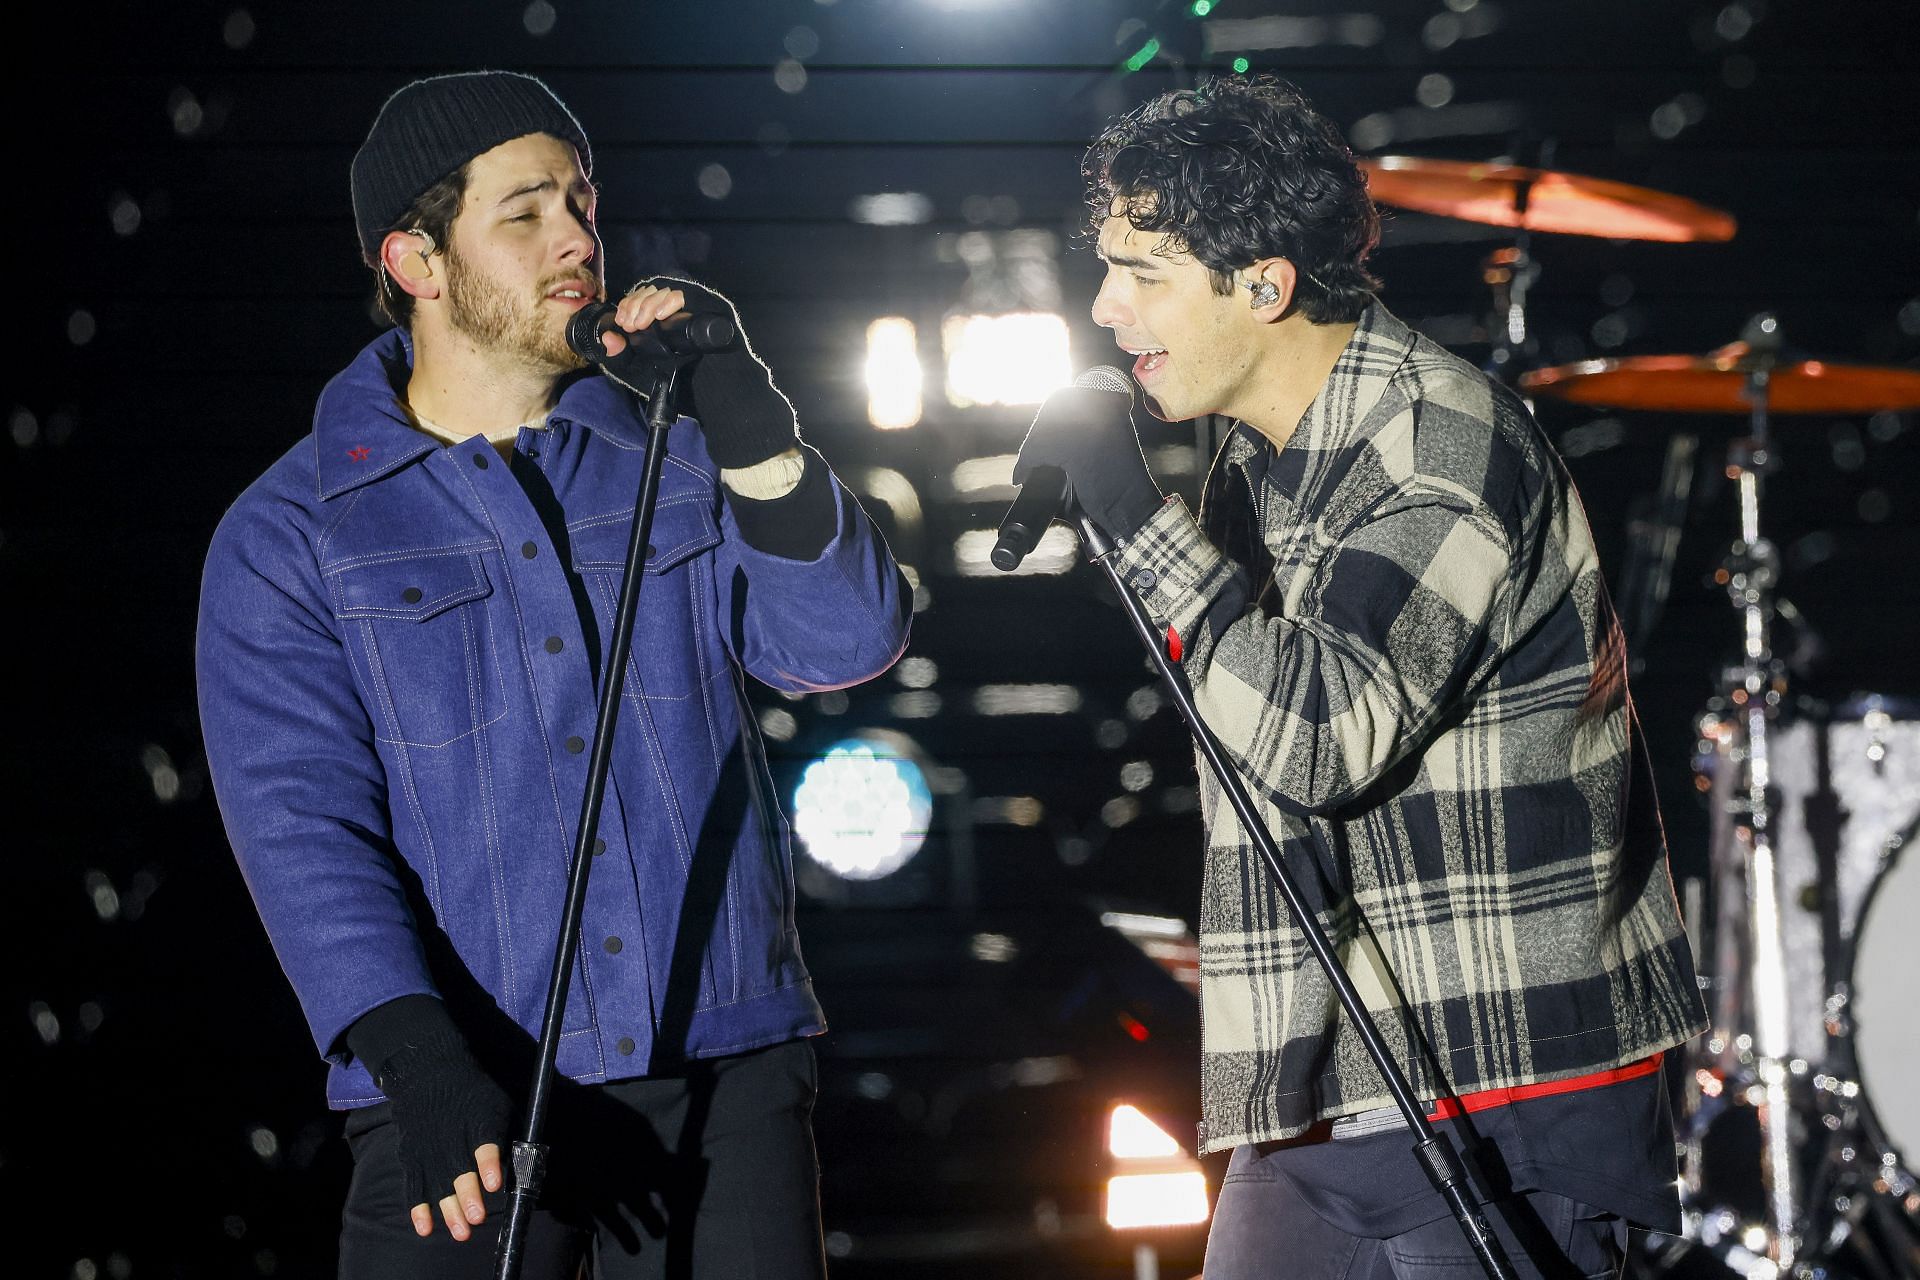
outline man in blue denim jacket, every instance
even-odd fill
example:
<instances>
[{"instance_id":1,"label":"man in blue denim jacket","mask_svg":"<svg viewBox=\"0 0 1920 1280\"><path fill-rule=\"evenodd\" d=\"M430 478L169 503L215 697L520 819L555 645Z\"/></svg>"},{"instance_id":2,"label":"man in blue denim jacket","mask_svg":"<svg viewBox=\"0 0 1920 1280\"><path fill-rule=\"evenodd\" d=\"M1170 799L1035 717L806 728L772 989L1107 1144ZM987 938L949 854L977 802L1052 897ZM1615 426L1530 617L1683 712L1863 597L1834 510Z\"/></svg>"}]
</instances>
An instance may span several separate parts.
<instances>
[{"instance_id":1,"label":"man in blue denim jacket","mask_svg":"<svg viewBox=\"0 0 1920 1280\"><path fill-rule=\"evenodd\" d=\"M563 340L568 318L604 293L589 147L572 113L532 77L488 71L413 82L387 102L352 167L356 227L395 328L372 343L322 392L311 432L242 495L218 528L206 565L198 640L200 703L209 758L227 829L256 904L327 1062L329 1104L346 1111L356 1165L342 1232L342 1275L490 1274L512 1107L530 1070L602 679L619 678L625 691L560 1048L553 1177L534 1229L527 1274L569 1275L590 1248L600 1275L820 1275L822 1267L810 1118L814 1080L808 1037L824 1027L795 938L789 843L744 688L746 675L789 693L839 688L883 672L904 648L910 611L900 574L874 527L797 432L791 407L746 344L694 366L691 413L672 427L628 669L602 670L639 480L646 428L626 390L585 370ZM629 292L617 311L621 332L635 333L680 310L732 308L699 286L662 280Z\"/></svg>"}]
</instances>

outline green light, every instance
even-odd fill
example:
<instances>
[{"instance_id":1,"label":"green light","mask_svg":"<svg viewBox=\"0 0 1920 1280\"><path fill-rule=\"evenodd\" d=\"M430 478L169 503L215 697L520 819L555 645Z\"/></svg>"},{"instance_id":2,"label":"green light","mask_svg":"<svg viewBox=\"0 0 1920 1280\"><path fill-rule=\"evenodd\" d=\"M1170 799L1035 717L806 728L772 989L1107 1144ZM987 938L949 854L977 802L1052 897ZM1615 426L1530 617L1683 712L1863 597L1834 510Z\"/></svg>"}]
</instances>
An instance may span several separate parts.
<instances>
[{"instance_id":1,"label":"green light","mask_svg":"<svg viewBox=\"0 0 1920 1280\"><path fill-rule=\"evenodd\" d=\"M1128 72L1136 72L1144 67L1160 50L1160 41L1156 38L1152 38L1139 50L1126 60L1125 67Z\"/></svg>"},{"instance_id":2,"label":"green light","mask_svg":"<svg viewBox=\"0 0 1920 1280\"><path fill-rule=\"evenodd\" d=\"M1237 57L1233 60L1232 69L1236 74L1244 74L1250 69L1250 61L1245 57Z\"/></svg>"},{"instance_id":3,"label":"green light","mask_svg":"<svg viewBox=\"0 0 1920 1280\"><path fill-rule=\"evenodd\" d=\"M1209 14L1213 6L1212 0L1193 0L1190 9L1194 17L1204 17Z\"/></svg>"}]
</instances>

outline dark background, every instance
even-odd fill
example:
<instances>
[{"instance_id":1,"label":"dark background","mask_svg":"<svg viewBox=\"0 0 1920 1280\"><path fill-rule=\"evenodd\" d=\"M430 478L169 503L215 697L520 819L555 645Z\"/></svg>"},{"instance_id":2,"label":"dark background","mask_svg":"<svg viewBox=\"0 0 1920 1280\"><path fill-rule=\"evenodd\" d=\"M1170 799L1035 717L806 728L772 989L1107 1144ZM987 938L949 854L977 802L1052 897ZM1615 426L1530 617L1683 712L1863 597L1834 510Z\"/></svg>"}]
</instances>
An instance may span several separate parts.
<instances>
[{"instance_id":1,"label":"dark background","mask_svg":"<svg viewBox=\"0 0 1920 1280\"><path fill-rule=\"evenodd\" d=\"M788 705L787 769L855 727L896 728L947 771L929 851L893 896L898 907L948 906L949 860L970 845L981 910L1077 911L1091 898L1190 917L1198 884L1192 767L1178 724L1138 693L1152 680L1093 573L997 580L953 573L953 538L997 521L1000 504L955 502L937 482L960 458L1012 449L1028 411L948 409L939 400L937 324L969 287L956 242L969 230L1053 232L1077 366L1114 358L1086 315L1099 272L1075 232L1080 150L1102 121L1153 93L1226 70L1235 55L1293 78L1364 152L1527 158L1549 142L1554 166L1684 194L1739 217L1731 244L1680 246L1539 237L1535 363L1719 347L1760 309L1777 311L1789 344L1836 361L1920 364L1920 121L1911 5L1890 0L1379 0L1220 0L1206 18L1154 0L853 0L245 5L175 2L17 8L6 82L10 341L0 442L0 597L5 609L5 969L0 981L0 1213L9 1275L326 1275L345 1158L320 1103L321 1069L224 844L196 726L191 655L199 563L216 519L241 488L304 433L317 390L376 332L352 235L346 165L385 95L417 75L492 65L538 73L572 106L593 141L611 283L678 267L730 293L816 444L871 501L925 591L911 653L936 665L936 712L896 681ZM1785 552L1785 589L1821 640L1803 691L1914 693L1915 415L1785 418L1768 519ZM1545 406L1539 416L1567 454L1612 572L1676 431L1703 441L1668 611L1640 647L1635 689L1660 769L1677 870L1699 868L1706 826L1689 766L1693 727L1738 630L1706 579L1735 526L1717 461L1737 421ZM1479 264L1502 234L1412 213L1394 216L1375 264L1399 315L1478 361ZM928 371L927 419L885 435L864 423L863 328L882 313L915 318ZM1076 686L1081 704L1065 715L976 715L978 686L1028 681ZM886 190L925 193L931 220L894 228L854 221L853 198ZM1280 17L1287 47L1241 50L1257 17ZM906 477L921 513L875 491L874 468ZM1193 428L1165 428L1153 443L1192 444ZM1160 47L1138 73L1123 64L1154 38Z\"/></svg>"}]
</instances>

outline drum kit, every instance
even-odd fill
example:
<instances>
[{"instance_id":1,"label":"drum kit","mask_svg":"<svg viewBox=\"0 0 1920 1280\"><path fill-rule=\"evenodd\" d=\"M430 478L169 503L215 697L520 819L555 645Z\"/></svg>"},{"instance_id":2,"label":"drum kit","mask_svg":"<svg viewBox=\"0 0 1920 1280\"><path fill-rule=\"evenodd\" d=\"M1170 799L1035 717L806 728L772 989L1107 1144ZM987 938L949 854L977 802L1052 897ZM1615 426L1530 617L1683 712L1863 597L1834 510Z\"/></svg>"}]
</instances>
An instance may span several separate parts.
<instances>
[{"instance_id":1,"label":"drum kit","mask_svg":"<svg viewBox=\"0 0 1920 1280\"><path fill-rule=\"evenodd\" d=\"M1737 232L1732 216L1671 194L1547 169L1398 157L1362 160L1376 201L1509 229L1515 239L1488 257L1490 371L1529 396L1618 410L1732 416L1746 421L1725 458L1738 503L1738 532L1714 577L1738 612L1740 650L1700 721L1694 767L1713 814L1707 876L1686 882L1685 913L1712 1015L1712 1030L1687 1047L1679 1101L1684 1237L1653 1247L1642 1261L1651 1271L1680 1275L1707 1259L1750 1280L1920 1277L1920 1057L1920 1000L1907 985L1915 968L1904 927L1920 917L1920 855L1901 856L1920 836L1920 709L1875 695L1833 708L1796 697L1772 638L1775 618L1792 616L1777 590L1781 561L1761 522L1765 478L1780 466L1771 431L1773 416L1862 414L1920 409L1920 371L1787 358L1774 316L1756 315L1736 342L1708 354L1623 357L1528 369L1527 296L1539 269L1529 243L1534 232L1679 243L1725 241ZM1695 441L1669 451L1663 527L1651 543L1656 596L1670 575Z\"/></svg>"}]
</instances>

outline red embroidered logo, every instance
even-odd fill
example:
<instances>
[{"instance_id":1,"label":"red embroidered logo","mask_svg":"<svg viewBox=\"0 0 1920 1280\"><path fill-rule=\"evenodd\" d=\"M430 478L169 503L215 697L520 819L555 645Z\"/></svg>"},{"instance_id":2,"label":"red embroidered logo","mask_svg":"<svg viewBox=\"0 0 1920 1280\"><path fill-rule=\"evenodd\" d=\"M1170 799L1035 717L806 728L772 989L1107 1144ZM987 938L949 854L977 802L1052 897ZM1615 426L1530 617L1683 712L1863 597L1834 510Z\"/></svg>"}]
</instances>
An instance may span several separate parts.
<instances>
[{"instance_id":1,"label":"red embroidered logo","mask_svg":"<svg viewBox=\"0 0 1920 1280\"><path fill-rule=\"evenodd\" d=\"M348 456L355 461L365 461L370 455L370 448L363 445L348 450Z\"/></svg>"}]
</instances>

